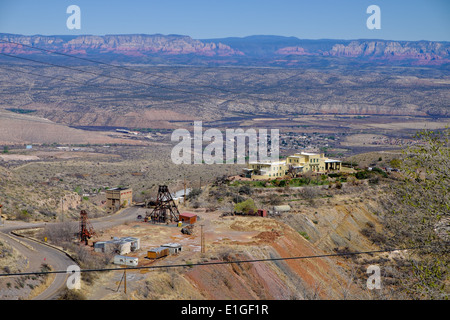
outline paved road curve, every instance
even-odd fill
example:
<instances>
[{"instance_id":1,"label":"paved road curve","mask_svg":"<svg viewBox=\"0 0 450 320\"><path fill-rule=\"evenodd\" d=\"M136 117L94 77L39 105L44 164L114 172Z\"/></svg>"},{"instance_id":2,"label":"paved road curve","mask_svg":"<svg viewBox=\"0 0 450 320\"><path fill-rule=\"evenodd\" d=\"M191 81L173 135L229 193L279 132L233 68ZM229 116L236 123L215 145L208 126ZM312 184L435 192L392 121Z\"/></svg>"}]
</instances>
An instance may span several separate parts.
<instances>
[{"instance_id":1,"label":"paved road curve","mask_svg":"<svg viewBox=\"0 0 450 320\"><path fill-rule=\"evenodd\" d=\"M52 266L53 270L66 270L68 266L76 264L71 258L61 251L53 247L25 238L16 236L10 232L21 229L45 227L45 223L30 223L11 221L6 221L0 228L0 237L2 241L6 242L28 259L28 268L24 272L40 271L42 264L45 263ZM93 227L98 230L105 229L122 224L128 221L135 221L139 212L141 215L144 209L131 207L124 210L114 215L91 220ZM36 300L47 300L56 299L60 293L61 289L65 288L68 274L54 274L54 280L43 292L34 298Z\"/></svg>"}]
</instances>

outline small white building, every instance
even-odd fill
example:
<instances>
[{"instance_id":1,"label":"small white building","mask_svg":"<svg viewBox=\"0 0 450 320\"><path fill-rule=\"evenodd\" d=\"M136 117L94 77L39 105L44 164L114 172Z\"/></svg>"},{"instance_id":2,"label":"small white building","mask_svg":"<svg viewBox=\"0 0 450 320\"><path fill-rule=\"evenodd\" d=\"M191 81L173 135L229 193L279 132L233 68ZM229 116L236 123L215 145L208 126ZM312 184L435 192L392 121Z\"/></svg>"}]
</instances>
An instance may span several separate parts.
<instances>
[{"instance_id":1,"label":"small white building","mask_svg":"<svg viewBox=\"0 0 450 320\"><path fill-rule=\"evenodd\" d=\"M115 238L111 240L107 241L99 241L94 244L94 251L97 252L109 253L113 252L122 255L139 250L140 248L140 239L133 237L125 237L123 238Z\"/></svg>"},{"instance_id":2,"label":"small white building","mask_svg":"<svg viewBox=\"0 0 450 320\"><path fill-rule=\"evenodd\" d=\"M117 255L115 256L114 257L114 264L120 265L133 266L137 266L138 264L138 258L136 257L130 257L121 255Z\"/></svg>"},{"instance_id":3,"label":"small white building","mask_svg":"<svg viewBox=\"0 0 450 320\"><path fill-rule=\"evenodd\" d=\"M140 239L135 237L125 237L120 239L121 241L130 242L130 248L132 252L133 252L140 249Z\"/></svg>"},{"instance_id":4,"label":"small white building","mask_svg":"<svg viewBox=\"0 0 450 320\"><path fill-rule=\"evenodd\" d=\"M160 246L170 249L169 250L170 254L176 254L180 253L182 249L182 245L178 243L167 243Z\"/></svg>"}]
</instances>

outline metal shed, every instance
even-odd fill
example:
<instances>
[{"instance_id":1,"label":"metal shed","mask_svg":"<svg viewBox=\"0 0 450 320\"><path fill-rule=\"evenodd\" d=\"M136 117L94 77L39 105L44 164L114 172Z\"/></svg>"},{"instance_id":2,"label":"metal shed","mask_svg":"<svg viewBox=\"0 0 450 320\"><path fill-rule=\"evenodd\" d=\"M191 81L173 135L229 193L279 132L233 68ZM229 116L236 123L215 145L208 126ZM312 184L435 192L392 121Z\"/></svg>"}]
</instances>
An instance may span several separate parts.
<instances>
[{"instance_id":1,"label":"metal shed","mask_svg":"<svg viewBox=\"0 0 450 320\"><path fill-rule=\"evenodd\" d=\"M149 250L147 254L147 257L151 259L158 259L169 255L169 248L163 247L157 247L159 248L154 248Z\"/></svg>"},{"instance_id":2,"label":"metal shed","mask_svg":"<svg viewBox=\"0 0 450 320\"><path fill-rule=\"evenodd\" d=\"M101 252L106 253L115 252L121 255L123 255L140 249L140 238L130 237L118 238L116 237L111 240L107 241L99 241L94 244L94 252Z\"/></svg>"},{"instance_id":3,"label":"metal shed","mask_svg":"<svg viewBox=\"0 0 450 320\"><path fill-rule=\"evenodd\" d=\"M135 251L140 249L140 240L139 238L131 237L125 237L120 239L127 242L130 242L131 246L130 247L131 251Z\"/></svg>"},{"instance_id":4,"label":"metal shed","mask_svg":"<svg viewBox=\"0 0 450 320\"><path fill-rule=\"evenodd\" d=\"M105 248L106 242L104 241L99 241L94 243L94 251L97 252L105 252Z\"/></svg>"},{"instance_id":5,"label":"metal shed","mask_svg":"<svg viewBox=\"0 0 450 320\"><path fill-rule=\"evenodd\" d=\"M161 247L170 249L169 250L170 254L176 254L180 253L182 249L182 245L178 243L166 243L168 244L163 244Z\"/></svg>"},{"instance_id":6,"label":"metal shed","mask_svg":"<svg viewBox=\"0 0 450 320\"><path fill-rule=\"evenodd\" d=\"M267 217L267 210L259 209L257 211L257 215L261 217Z\"/></svg>"},{"instance_id":7,"label":"metal shed","mask_svg":"<svg viewBox=\"0 0 450 320\"><path fill-rule=\"evenodd\" d=\"M195 223L197 220L197 215L192 213L181 213L179 217L180 219L180 221L185 222L191 224Z\"/></svg>"}]
</instances>

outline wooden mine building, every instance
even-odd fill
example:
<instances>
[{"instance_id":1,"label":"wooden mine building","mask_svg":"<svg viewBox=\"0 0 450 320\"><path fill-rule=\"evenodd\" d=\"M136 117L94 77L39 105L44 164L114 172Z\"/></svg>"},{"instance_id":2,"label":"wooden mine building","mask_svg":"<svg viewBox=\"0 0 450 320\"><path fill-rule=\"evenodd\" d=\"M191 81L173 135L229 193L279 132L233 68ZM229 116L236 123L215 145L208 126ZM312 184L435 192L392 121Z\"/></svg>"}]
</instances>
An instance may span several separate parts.
<instances>
[{"instance_id":1,"label":"wooden mine building","mask_svg":"<svg viewBox=\"0 0 450 320\"><path fill-rule=\"evenodd\" d=\"M130 188L112 188L114 189L110 189L106 190L106 208L108 213L112 213L117 211L121 208L129 207L132 203L132 189Z\"/></svg>"}]
</instances>

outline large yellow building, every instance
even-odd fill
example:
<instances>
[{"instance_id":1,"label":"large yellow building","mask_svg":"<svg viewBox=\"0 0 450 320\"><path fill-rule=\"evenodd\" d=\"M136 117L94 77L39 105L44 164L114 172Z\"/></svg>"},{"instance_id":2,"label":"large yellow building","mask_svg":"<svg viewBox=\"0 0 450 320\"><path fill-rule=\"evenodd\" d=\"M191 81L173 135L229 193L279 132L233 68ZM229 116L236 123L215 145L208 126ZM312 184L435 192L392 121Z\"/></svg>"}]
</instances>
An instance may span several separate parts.
<instances>
[{"instance_id":1,"label":"large yellow building","mask_svg":"<svg viewBox=\"0 0 450 320\"><path fill-rule=\"evenodd\" d=\"M327 158L323 153L319 154L302 152L287 157L286 160L274 161L268 161L250 162L245 170L244 168L246 178L247 177L255 179L269 179L283 177L287 175L291 172L295 174L299 174L311 171L311 172L324 173L337 171L341 171L341 161Z\"/></svg>"},{"instance_id":2,"label":"large yellow building","mask_svg":"<svg viewBox=\"0 0 450 320\"><path fill-rule=\"evenodd\" d=\"M285 176L287 174L288 166L286 165L286 161L279 161L275 162L267 161L261 161L259 162L250 162L245 170L246 176L257 179L265 179L281 177Z\"/></svg>"}]
</instances>

